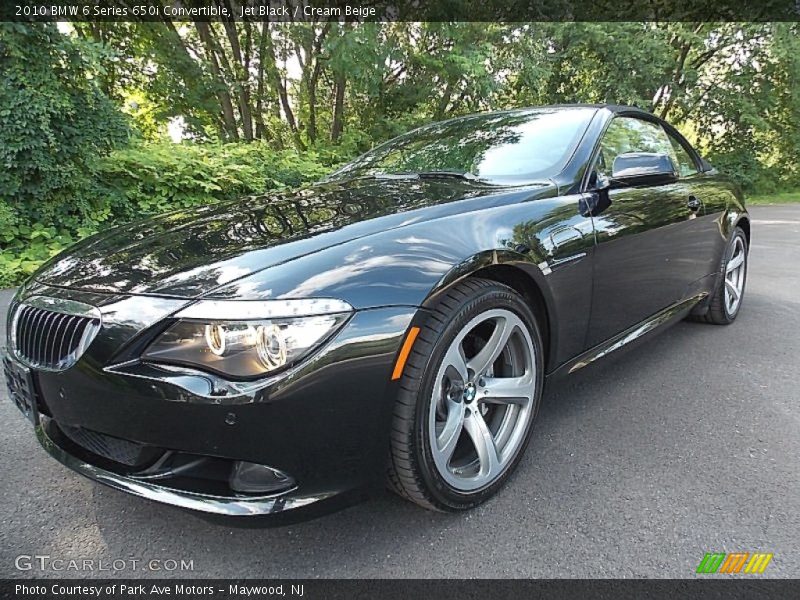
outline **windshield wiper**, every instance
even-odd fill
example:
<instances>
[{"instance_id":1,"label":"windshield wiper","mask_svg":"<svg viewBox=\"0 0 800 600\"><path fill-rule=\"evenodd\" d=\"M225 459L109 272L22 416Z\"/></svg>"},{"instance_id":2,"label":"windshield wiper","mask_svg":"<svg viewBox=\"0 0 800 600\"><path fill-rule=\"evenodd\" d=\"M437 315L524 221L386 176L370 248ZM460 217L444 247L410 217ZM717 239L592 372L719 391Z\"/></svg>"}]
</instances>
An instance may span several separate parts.
<instances>
[{"instance_id":1,"label":"windshield wiper","mask_svg":"<svg viewBox=\"0 0 800 600\"><path fill-rule=\"evenodd\" d=\"M413 173L420 178L426 179L449 178L454 178L461 179L473 182L487 183L487 181L469 172L445 171L428 171L426 172L418 172Z\"/></svg>"},{"instance_id":2,"label":"windshield wiper","mask_svg":"<svg viewBox=\"0 0 800 600\"><path fill-rule=\"evenodd\" d=\"M469 172L447 171L422 171L418 172L392 173L377 173L370 176L379 179L430 179L453 178L474 182L488 184L488 181Z\"/></svg>"},{"instance_id":3,"label":"windshield wiper","mask_svg":"<svg viewBox=\"0 0 800 600\"><path fill-rule=\"evenodd\" d=\"M481 178L469 172L445 171L424 171L420 172L388 173L373 173L352 178L354 179L400 180L419 179L436 179L451 178L491 185L489 181Z\"/></svg>"},{"instance_id":4,"label":"windshield wiper","mask_svg":"<svg viewBox=\"0 0 800 600\"><path fill-rule=\"evenodd\" d=\"M353 177L352 180L402 180L425 179L445 179L447 178L458 179L494 187L501 187L542 186L551 185L553 181L545 180L537 180L513 182L504 183L499 181L493 181L479 177L469 172L445 171L424 171L420 172L390 173L374 173Z\"/></svg>"}]
</instances>

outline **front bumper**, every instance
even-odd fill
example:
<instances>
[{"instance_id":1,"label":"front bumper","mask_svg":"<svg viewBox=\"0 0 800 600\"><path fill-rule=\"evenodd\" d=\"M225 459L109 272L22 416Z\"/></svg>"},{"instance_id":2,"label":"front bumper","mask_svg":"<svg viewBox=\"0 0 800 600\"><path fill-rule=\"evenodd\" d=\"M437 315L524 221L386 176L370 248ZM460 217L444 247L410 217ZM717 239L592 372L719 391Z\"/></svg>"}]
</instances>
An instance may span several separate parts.
<instances>
[{"instance_id":1,"label":"front bumper","mask_svg":"<svg viewBox=\"0 0 800 600\"><path fill-rule=\"evenodd\" d=\"M132 476L126 476L100 467L72 454L62 447L48 435L48 426L53 424L46 417L35 428L36 437L45 451L63 465L92 480L133 495L176 507L224 516L262 516L304 507L325 499L331 495L321 495L306 497L296 495L289 498L287 494L264 496L217 496L166 487Z\"/></svg>"},{"instance_id":2,"label":"front bumper","mask_svg":"<svg viewBox=\"0 0 800 600\"><path fill-rule=\"evenodd\" d=\"M242 516L300 514L309 516L349 504L382 484L396 384L389 380L405 332L418 310L413 307L391 307L358 311L334 338L300 366L262 385L220 398L198 393L188 379L166 371L113 368L116 346L132 331L130 313L122 314L118 324L112 316L121 313L118 305L131 299L109 298L109 318L104 317L102 330L82 358L65 372L32 371L38 414L44 415L34 429L43 448L60 463L91 479L142 498L209 514L236 517ZM78 428L165 453L207 459L216 470L243 461L269 466L293 477L292 489L260 494L244 494L225 487L221 481L195 486L196 479L152 477L152 465L146 466L116 463L72 443L62 432Z\"/></svg>"}]
</instances>

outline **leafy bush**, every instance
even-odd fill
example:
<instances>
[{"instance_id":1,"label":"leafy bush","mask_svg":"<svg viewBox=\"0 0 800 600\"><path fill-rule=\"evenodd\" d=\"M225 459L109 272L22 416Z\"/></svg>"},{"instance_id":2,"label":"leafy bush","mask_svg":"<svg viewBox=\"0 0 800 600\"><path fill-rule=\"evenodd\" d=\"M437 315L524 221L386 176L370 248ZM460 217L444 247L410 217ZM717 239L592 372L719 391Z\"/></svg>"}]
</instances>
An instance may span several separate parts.
<instances>
[{"instance_id":1,"label":"leafy bush","mask_svg":"<svg viewBox=\"0 0 800 600\"><path fill-rule=\"evenodd\" d=\"M292 150L276 151L262 143L246 144L206 145L160 143L145 145L139 145L115 152L101 163L94 192L111 210L111 216L126 219L209 203L286 186L296 186L321 177L329 171L312 152L301 155Z\"/></svg>"},{"instance_id":2,"label":"leafy bush","mask_svg":"<svg viewBox=\"0 0 800 600\"><path fill-rule=\"evenodd\" d=\"M115 225L145 216L232 199L244 195L285 187L294 187L320 178L330 171L332 156L321 157L313 151L300 154L294 150L275 150L262 143L217 145L161 143L137 144L118 150L96 161L92 179L84 182L84 188L55 212L43 213L16 211L7 203L0 201L0 288L17 284L33 273L40 264L76 241L97 231L106 224Z\"/></svg>"},{"instance_id":3,"label":"leafy bush","mask_svg":"<svg viewBox=\"0 0 800 600\"><path fill-rule=\"evenodd\" d=\"M60 34L54 23L46 24L0 23L0 286L12 284L33 271L37 265L72 241L80 228L80 222L92 217L94 209L83 201L81 193L91 183L96 161L112 149L128 140L129 130L125 118L99 89L92 75L97 67L97 48Z\"/></svg>"}]
</instances>

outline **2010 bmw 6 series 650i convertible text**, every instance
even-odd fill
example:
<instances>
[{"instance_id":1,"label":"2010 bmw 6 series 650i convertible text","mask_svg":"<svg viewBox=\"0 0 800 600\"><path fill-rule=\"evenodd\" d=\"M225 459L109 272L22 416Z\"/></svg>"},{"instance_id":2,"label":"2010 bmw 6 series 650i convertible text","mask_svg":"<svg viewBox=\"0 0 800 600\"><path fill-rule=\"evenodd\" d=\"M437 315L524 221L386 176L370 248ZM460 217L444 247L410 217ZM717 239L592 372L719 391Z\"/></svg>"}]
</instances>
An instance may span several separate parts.
<instances>
[{"instance_id":1,"label":"2010 bmw 6 series 650i convertible text","mask_svg":"<svg viewBox=\"0 0 800 600\"><path fill-rule=\"evenodd\" d=\"M5 375L14 401L28 415L46 452L87 477L139 496L217 515L305 515L351 503L382 482L421 506L442 510L467 510L494 494L514 470L532 434L545 379L576 370L662 326L686 316L716 324L732 323L741 306L747 268L750 222L739 190L719 174L669 125L641 110L629 107L576 105L536 108L464 117L423 127L372 150L315 185L299 190L173 213L102 232L51 260L17 292L9 313Z\"/></svg>"}]
</instances>

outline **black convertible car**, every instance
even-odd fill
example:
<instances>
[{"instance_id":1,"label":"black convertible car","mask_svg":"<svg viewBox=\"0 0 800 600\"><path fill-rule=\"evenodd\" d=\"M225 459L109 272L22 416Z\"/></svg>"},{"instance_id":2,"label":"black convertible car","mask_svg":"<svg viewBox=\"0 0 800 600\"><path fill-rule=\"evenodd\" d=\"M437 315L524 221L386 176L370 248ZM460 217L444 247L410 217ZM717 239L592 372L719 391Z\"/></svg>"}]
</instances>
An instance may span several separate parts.
<instances>
[{"instance_id":1,"label":"black convertible car","mask_svg":"<svg viewBox=\"0 0 800 600\"><path fill-rule=\"evenodd\" d=\"M684 316L715 324L731 324L742 306L751 226L740 191L702 159L675 129L647 112L630 107L577 105L535 108L470 116L425 126L372 150L312 187L159 216L97 234L50 261L19 290L9 311L5 373L12 398L33 423L38 440L52 457L91 479L148 499L218 515L303 515L352 503L385 481L401 495L425 507L442 510L467 510L493 495L511 475L531 436L546 379L574 371Z\"/></svg>"}]
</instances>

